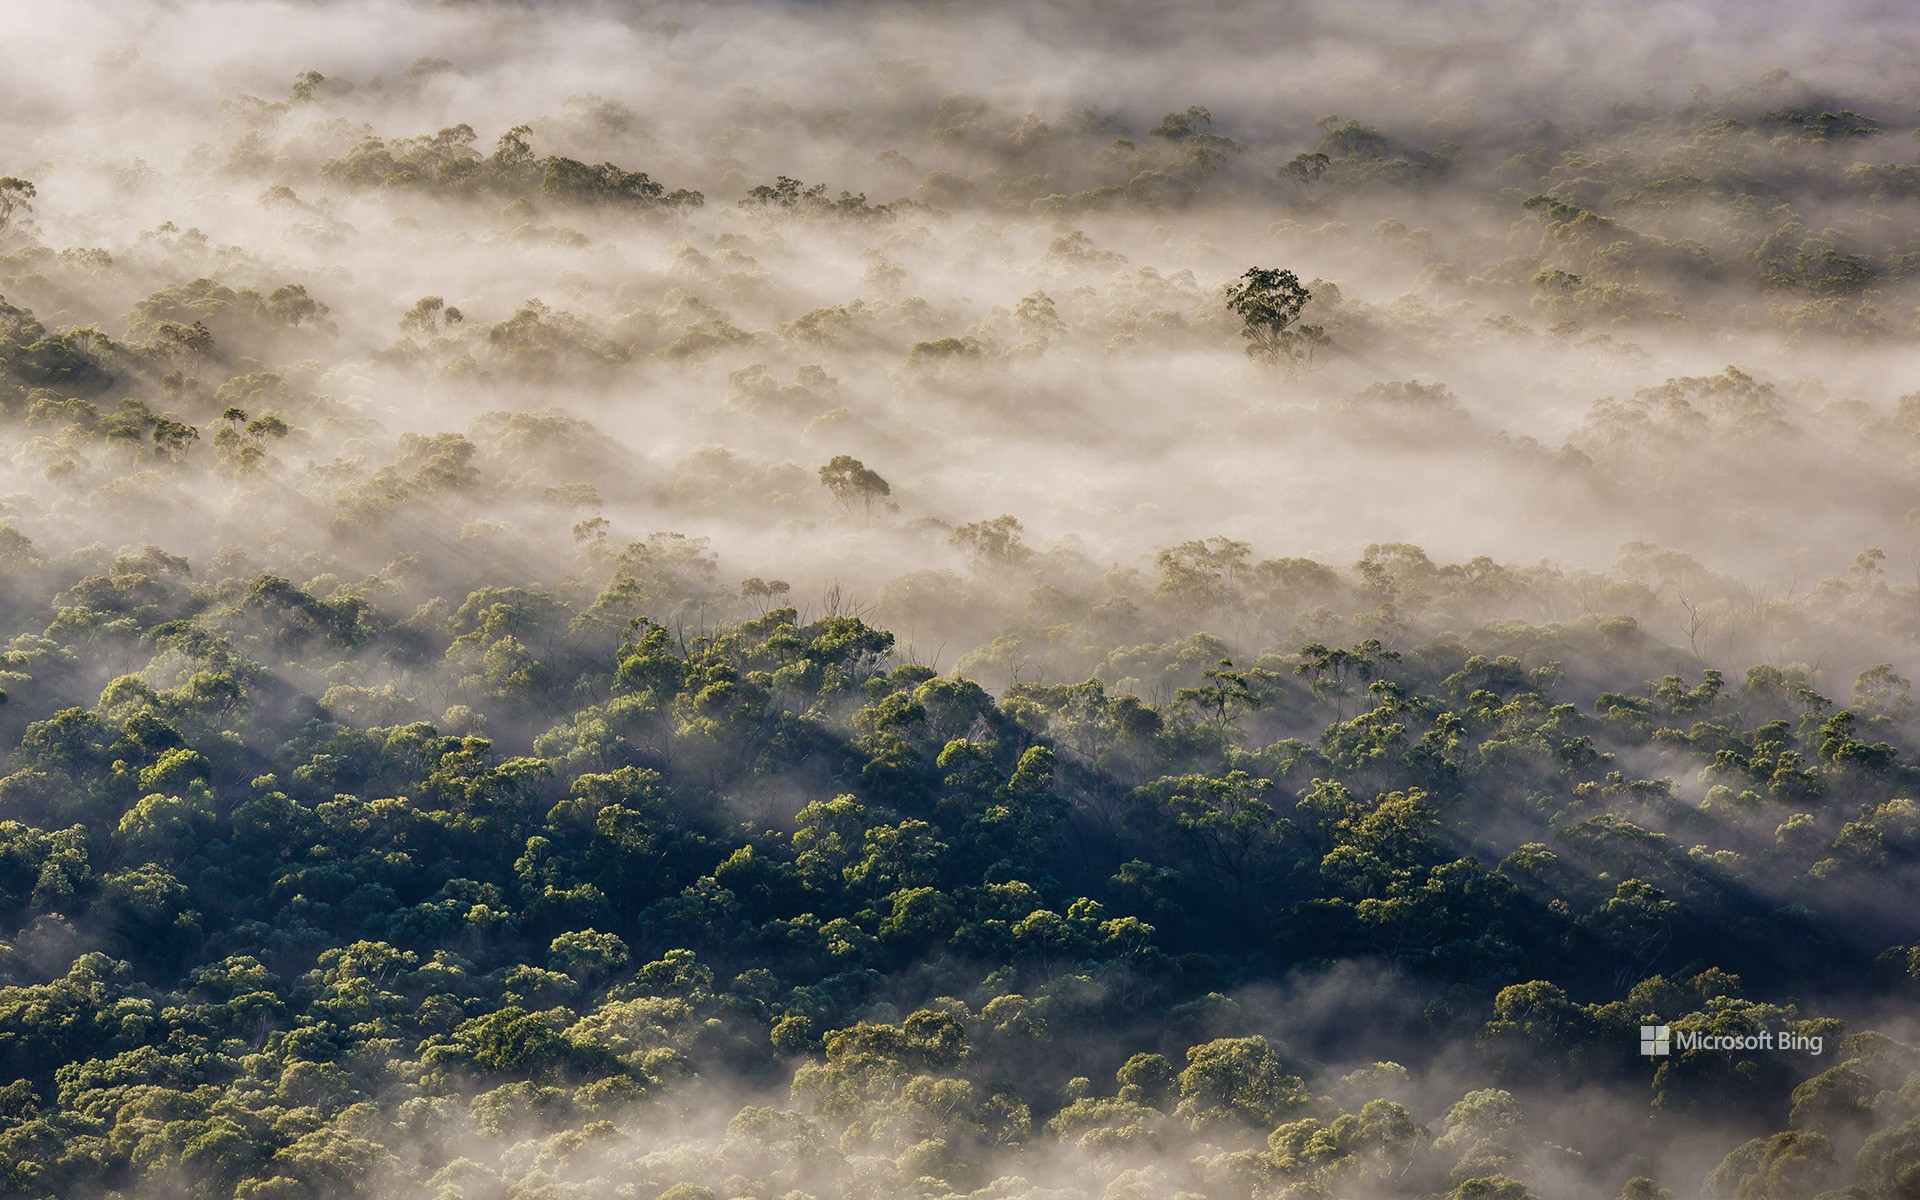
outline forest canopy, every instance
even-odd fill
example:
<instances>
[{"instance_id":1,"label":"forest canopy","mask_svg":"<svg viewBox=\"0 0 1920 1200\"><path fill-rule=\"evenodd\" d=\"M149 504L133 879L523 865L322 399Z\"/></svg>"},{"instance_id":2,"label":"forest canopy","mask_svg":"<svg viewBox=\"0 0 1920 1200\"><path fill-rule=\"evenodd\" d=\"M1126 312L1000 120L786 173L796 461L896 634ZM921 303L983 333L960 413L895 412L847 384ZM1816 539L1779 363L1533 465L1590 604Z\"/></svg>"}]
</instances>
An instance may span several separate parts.
<instances>
[{"instance_id":1,"label":"forest canopy","mask_svg":"<svg viewBox=\"0 0 1920 1200\"><path fill-rule=\"evenodd\" d=\"M0 11L0 1196L70 1200L896 1200L1902 1200L1920 1177L1920 622L1920 234L1913 30L1882 6L1218 6L1173 20L1162 6L413 3L82 4L55 21Z\"/></svg>"}]
</instances>

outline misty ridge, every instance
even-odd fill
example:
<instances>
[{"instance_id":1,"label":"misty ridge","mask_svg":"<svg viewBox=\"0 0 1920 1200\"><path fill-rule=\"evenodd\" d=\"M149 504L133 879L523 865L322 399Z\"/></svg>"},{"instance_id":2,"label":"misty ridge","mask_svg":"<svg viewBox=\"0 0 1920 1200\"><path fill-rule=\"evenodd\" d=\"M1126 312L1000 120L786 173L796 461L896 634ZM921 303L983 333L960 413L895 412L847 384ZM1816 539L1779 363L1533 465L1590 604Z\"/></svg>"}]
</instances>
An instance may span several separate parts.
<instances>
[{"instance_id":1,"label":"misty ridge","mask_svg":"<svg viewBox=\"0 0 1920 1200\"><path fill-rule=\"evenodd\" d=\"M149 1L0 14L0 1196L268 1200L825 1200L826 1196L1065 1200L1897 1200L1920 1182L1920 715L1920 362L1920 34L1900 5L710 4Z\"/></svg>"}]
</instances>

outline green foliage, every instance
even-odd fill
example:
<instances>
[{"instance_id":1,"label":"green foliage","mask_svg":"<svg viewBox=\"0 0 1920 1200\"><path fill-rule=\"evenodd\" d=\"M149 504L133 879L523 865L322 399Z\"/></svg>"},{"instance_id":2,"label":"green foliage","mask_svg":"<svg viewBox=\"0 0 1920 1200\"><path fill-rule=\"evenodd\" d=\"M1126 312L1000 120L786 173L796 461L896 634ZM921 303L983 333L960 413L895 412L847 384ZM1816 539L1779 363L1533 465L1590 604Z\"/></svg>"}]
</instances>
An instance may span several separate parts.
<instances>
[{"instance_id":1,"label":"green foliage","mask_svg":"<svg viewBox=\"0 0 1920 1200\"><path fill-rule=\"evenodd\" d=\"M1291 270L1252 267L1225 290L1227 308L1240 320L1242 337L1247 341L1246 354L1260 362L1297 371L1311 362L1315 350L1330 341L1323 327L1299 323L1311 293Z\"/></svg>"},{"instance_id":2,"label":"green foliage","mask_svg":"<svg viewBox=\"0 0 1920 1200\"><path fill-rule=\"evenodd\" d=\"M863 219L884 218L894 214L897 205L871 205L864 193L856 194L842 190L837 199L828 198L826 184L808 185L797 179L782 175L773 184L754 186L738 204L743 209L787 215L805 215Z\"/></svg>"},{"instance_id":3,"label":"green foliage","mask_svg":"<svg viewBox=\"0 0 1920 1200\"><path fill-rule=\"evenodd\" d=\"M30 181L15 177L0 178L0 233L4 233L17 214L32 212L31 202L38 194L35 185Z\"/></svg>"},{"instance_id":4,"label":"green foliage","mask_svg":"<svg viewBox=\"0 0 1920 1200\"><path fill-rule=\"evenodd\" d=\"M847 455L838 455L818 470L819 480L846 513L870 518L876 505L891 508L891 487L885 479L857 459Z\"/></svg>"},{"instance_id":5,"label":"green foliage","mask_svg":"<svg viewBox=\"0 0 1920 1200\"><path fill-rule=\"evenodd\" d=\"M1618 1050L1641 1021L1718 1034L1813 1021L1739 996L1725 970L1642 982L1624 1003L1578 997L1669 943L1768 978L1782 913L1732 910L1667 840L1603 808L1675 815L1663 788L1625 777L1602 750L1565 751L1570 735L1615 748L1654 744L1654 716L1694 718L1699 760L1729 778L1751 772L1857 798L1852 815L1808 816L1777 859L1868 872L1920 857L1902 753L1783 673L1759 671L1740 693L1670 675L1580 708L1540 701L1560 676L1520 660L1414 648L1303 646L1289 671L1198 659L1159 709L1100 685L1024 685L998 700L972 683L893 663L891 636L845 615L804 624L787 608L686 641L661 624L637 620L601 660L569 650L578 619L560 596L534 588L482 588L446 617L446 654L493 712L575 703L574 675L607 680L611 698L575 709L530 757L423 723L375 726L251 715L234 636L263 656L355 651L393 635L364 602L262 576L206 626L176 564L156 552L72 589L101 612L123 612L208 669L178 690L122 677L92 710L71 708L26 725L0 785L0 916L102 929L113 951L0 990L5 1067L34 1090L30 1117L78 1137L87 1094L138 1084L205 1090L163 1153L103 1150L99 1167L40 1157L24 1179L84 1190L106 1170L188 1170L251 1192L340 1188L386 1169L402 1143L363 1117L369 1056L394 1063L408 1105L437 1105L469 1088L475 1130L567 1125L737 1069L786 1071L804 1117L939 1173L1042 1124L1088 1151L1150 1144L1183 1128L1267 1145L1235 1167L1329 1187L1395 1180L1425 1153L1457 1156L1461 1195L1510 1193L1521 1111L1510 1092L1481 1088L1455 1104L1431 1139L1396 1098L1361 1095L1347 1113L1328 1111L1282 1048L1255 1033L1133 1043L1112 1060L1114 1095L1055 1085L1032 1049L1105 1019L1172 1019L1211 987L1217 965L1264 943L1282 964L1370 954L1488 998L1487 1068L1504 1077L1543 1057L1599 1077L1629 1069ZM1838 1170L1822 1138L1865 1136L1883 1087L1865 1057L1806 1080L1777 1077L1802 1131L1742 1147L1713 1177L1728 1195L1798 1196ZM1459 854L1491 796L1513 776L1560 798L1495 871ZM786 833L726 818L734 789L807 771L845 788L798 806ZM1726 1085L1714 1059L1687 1053L1659 1067L1656 1102L1680 1112ZM878 983L915 962L947 985L902 1019L873 1004ZM1278 716L1322 725L1290 758L1246 747L1252 723ZM265 1041L274 1059L172 1050L196 1028ZM247 1088L264 1088L319 1124L249 1116ZM234 739L269 738L275 773L249 776ZM1711 811L1732 830L1778 818L1737 805ZM1809 712L1801 734L1771 715L1782 700ZM1893 685L1875 674L1860 694L1884 710ZM1104 848L1082 867L1062 854L1096 837ZM1414 560L1381 555L1382 588ZM981 1008L948 998L978 985Z\"/></svg>"},{"instance_id":6,"label":"green foliage","mask_svg":"<svg viewBox=\"0 0 1920 1200\"><path fill-rule=\"evenodd\" d=\"M933 99L916 63L877 63L893 148L834 146L833 167L919 197L885 204L778 173L760 152L794 135L852 138L869 115L785 108L769 88L713 89L727 128L692 150L667 141L704 120L577 94L486 143L466 124L412 137L375 133L383 96L428 113L478 84L432 58L381 79L302 71L284 101L235 97L173 178L102 156L97 203L257 194L264 248L166 224L108 248L41 242L122 225L8 177L0 186L0 676L0 1196L217 1200L908 1197L1522 1200L1534 1196L1883 1199L1920 1194L1920 1050L1828 1016L1828 1003L1900 1035L1920 984L1920 920L1898 899L1920 869L1920 773L1910 680L1920 588L1905 577L1920 392L1875 408L1872 347L1912 325L1920 168L1881 152L1900 126L1774 77L1664 111L1650 98L1568 129L1441 110L1404 122L1273 120L1187 106L1135 137L1099 112L1028 113L964 91ZM1642 528L1701 557L1636 540L1610 566L1439 559L1388 530L1458 494L1546 533ZM1255 266L1224 286L1184 267L1257 211L1283 253L1353 269L1352 287ZM1826 1056L1635 1055L1639 1026L1686 1034L1820 1037ZM1253 360L1299 376L1297 403L1210 385L1236 330ZM744 196L719 210L614 160L636 150ZM1529 419L1504 431L1486 383L1539 362ZM1765 592L1716 563L1785 546L1784 590ZM1079 482L1141 445L1155 457L1109 495ZM1259 551L1299 538L1355 546L1345 564ZM1649 1115L1685 1152L1616 1155ZM1244 491L1216 528L1141 541ZM366 267L366 246L400 244L414 283ZM536 5L494 39L546 45ZM1248 470L1293 447L1327 470ZM1725 338L1767 371L1692 353ZM674 23L648 22L649 45L696 48ZM1798 586L1821 553L1839 554L1836 578ZM1699 1159L1704 1180L1631 1174ZM923 567L889 583L873 569L924 552ZM1064 479L1074 504L1033 507Z\"/></svg>"}]
</instances>

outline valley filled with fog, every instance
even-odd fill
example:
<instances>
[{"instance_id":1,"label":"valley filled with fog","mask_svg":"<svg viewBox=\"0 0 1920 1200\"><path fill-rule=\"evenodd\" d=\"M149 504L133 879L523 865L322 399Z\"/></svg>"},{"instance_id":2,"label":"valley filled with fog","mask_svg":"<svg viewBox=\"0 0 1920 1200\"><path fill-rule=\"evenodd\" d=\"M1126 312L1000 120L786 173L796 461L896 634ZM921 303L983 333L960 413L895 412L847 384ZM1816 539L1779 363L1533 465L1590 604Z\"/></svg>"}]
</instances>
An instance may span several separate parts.
<instances>
[{"instance_id":1,"label":"valley filled with fog","mask_svg":"<svg viewBox=\"0 0 1920 1200\"><path fill-rule=\"evenodd\" d=\"M764 1200L864 1197L1894 1200L1920 1180L1920 739L1910 682L1920 663L1920 36L1898 5L1010 5L151 1L0 14L0 1196ZM1700 1050L1692 1037L1770 1032L1793 1050ZM1642 1027L1673 1030L1671 1052L1642 1055Z\"/></svg>"}]
</instances>

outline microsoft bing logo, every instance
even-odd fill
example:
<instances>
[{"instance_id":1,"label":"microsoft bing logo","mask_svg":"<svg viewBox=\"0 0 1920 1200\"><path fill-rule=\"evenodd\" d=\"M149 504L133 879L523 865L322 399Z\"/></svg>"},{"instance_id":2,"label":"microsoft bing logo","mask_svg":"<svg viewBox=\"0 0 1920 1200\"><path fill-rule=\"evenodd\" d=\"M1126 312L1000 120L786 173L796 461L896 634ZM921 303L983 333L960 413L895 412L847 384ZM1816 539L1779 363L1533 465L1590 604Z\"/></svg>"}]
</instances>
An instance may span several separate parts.
<instances>
[{"instance_id":1,"label":"microsoft bing logo","mask_svg":"<svg viewBox=\"0 0 1920 1200\"><path fill-rule=\"evenodd\" d=\"M1667 1025L1641 1025L1640 1030L1640 1054L1649 1057L1669 1057L1675 1048L1683 1052L1708 1051L1797 1051L1819 1056L1824 1048L1824 1035L1804 1033L1791 1028L1744 1033L1711 1034L1697 1029L1683 1029L1676 1036Z\"/></svg>"}]
</instances>

